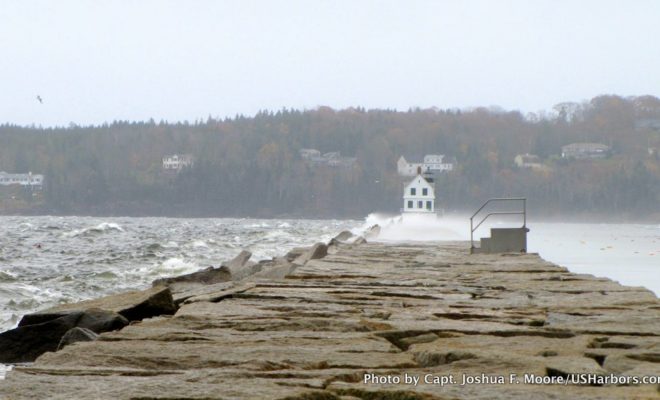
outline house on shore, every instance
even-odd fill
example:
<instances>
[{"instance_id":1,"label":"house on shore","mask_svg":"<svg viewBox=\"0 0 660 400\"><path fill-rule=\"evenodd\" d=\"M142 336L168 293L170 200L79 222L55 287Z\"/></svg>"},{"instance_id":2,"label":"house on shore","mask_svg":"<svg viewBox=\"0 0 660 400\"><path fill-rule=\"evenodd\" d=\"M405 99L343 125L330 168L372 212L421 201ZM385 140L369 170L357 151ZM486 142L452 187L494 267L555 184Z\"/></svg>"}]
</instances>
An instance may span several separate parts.
<instances>
[{"instance_id":1,"label":"house on shore","mask_svg":"<svg viewBox=\"0 0 660 400\"><path fill-rule=\"evenodd\" d=\"M519 168L526 168L540 170L545 168L542 161L538 155L531 154L525 153L527 154L518 154L514 159L515 165Z\"/></svg>"},{"instance_id":2,"label":"house on shore","mask_svg":"<svg viewBox=\"0 0 660 400\"><path fill-rule=\"evenodd\" d=\"M422 172L421 167L419 167L416 176L404 187L403 200L403 213L413 213L430 214L435 213L435 193L432 179L423 175Z\"/></svg>"},{"instance_id":3,"label":"house on shore","mask_svg":"<svg viewBox=\"0 0 660 400\"><path fill-rule=\"evenodd\" d=\"M24 173L20 173L14 174L0 171L0 185L4 186L17 185L28 187L39 190L43 187L44 176L41 174L33 174L32 172Z\"/></svg>"},{"instance_id":4,"label":"house on shore","mask_svg":"<svg viewBox=\"0 0 660 400\"><path fill-rule=\"evenodd\" d=\"M562 158L567 159L585 160L588 159L601 159L609 156L611 150L609 146L599 143L571 143L573 144L566 145L562 147Z\"/></svg>"},{"instance_id":5,"label":"house on shore","mask_svg":"<svg viewBox=\"0 0 660 400\"><path fill-rule=\"evenodd\" d=\"M418 163L416 162L408 162L404 156L400 157L397 162L397 171L400 176L416 176L418 168L421 168L424 173L439 173L453 171L455 162L446 158L445 155L439 154L428 154L423 157L423 161Z\"/></svg>"},{"instance_id":6,"label":"house on shore","mask_svg":"<svg viewBox=\"0 0 660 400\"><path fill-rule=\"evenodd\" d=\"M192 167L194 163L194 157L190 154L173 154L164 156L162 160L162 166L164 170L177 171L181 171L183 168Z\"/></svg>"},{"instance_id":7,"label":"house on shore","mask_svg":"<svg viewBox=\"0 0 660 400\"><path fill-rule=\"evenodd\" d=\"M299 150L299 154L302 160L304 160L308 165L315 166L326 166L336 168L351 168L355 166L357 159L354 157L343 157L339 151L328 152L323 154L317 149L306 149L304 148Z\"/></svg>"}]
</instances>

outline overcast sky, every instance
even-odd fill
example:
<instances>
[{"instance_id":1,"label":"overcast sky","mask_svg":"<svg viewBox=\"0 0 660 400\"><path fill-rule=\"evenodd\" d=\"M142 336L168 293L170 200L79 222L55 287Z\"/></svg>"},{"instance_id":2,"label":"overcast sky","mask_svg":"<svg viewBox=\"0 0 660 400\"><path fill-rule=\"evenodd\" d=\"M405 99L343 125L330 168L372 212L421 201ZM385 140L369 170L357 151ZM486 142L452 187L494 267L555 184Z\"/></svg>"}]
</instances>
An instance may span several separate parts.
<instances>
[{"instance_id":1,"label":"overcast sky","mask_svg":"<svg viewBox=\"0 0 660 400\"><path fill-rule=\"evenodd\" d=\"M594 1L491 1L383 1L352 0L344 1L245 1L28 1L0 1L0 122L43 125L98 124L115 120L192 120L214 116L251 115L262 109L313 108L318 106L408 109L412 107L462 108L493 105L530 112L549 109L561 101L581 101L600 94L660 96L660 0Z\"/></svg>"}]
</instances>

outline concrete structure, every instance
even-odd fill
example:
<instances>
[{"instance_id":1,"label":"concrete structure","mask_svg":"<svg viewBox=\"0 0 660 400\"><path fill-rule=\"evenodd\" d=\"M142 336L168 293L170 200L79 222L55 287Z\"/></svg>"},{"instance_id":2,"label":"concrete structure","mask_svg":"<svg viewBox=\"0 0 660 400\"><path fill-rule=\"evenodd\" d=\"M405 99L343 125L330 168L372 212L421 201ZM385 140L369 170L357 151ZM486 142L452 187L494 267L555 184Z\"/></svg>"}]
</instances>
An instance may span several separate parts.
<instances>
[{"instance_id":1,"label":"concrete structure","mask_svg":"<svg viewBox=\"0 0 660 400\"><path fill-rule=\"evenodd\" d=\"M569 159L599 159L606 158L610 153L610 147L606 145L598 143L571 143L573 144L566 145L562 147L562 158Z\"/></svg>"},{"instance_id":2,"label":"concrete structure","mask_svg":"<svg viewBox=\"0 0 660 400\"><path fill-rule=\"evenodd\" d=\"M539 156L526 153L528 154L519 154L514 158L514 162L517 167L520 168L540 169L544 169L545 166L543 165L541 160Z\"/></svg>"},{"instance_id":3,"label":"concrete structure","mask_svg":"<svg viewBox=\"0 0 660 400\"><path fill-rule=\"evenodd\" d=\"M480 239L480 247L473 249L473 253L527 253L527 241L526 239L529 229L525 227L519 227L517 228L492 228L490 237Z\"/></svg>"},{"instance_id":4,"label":"concrete structure","mask_svg":"<svg viewBox=\"0 0 660 400\"><path fill-rule=\"evenodd\" d=\"M172 170L179 171L187 167L192 167L194 163L194 157L190 154L175 154L169 155L163 157L162 161L163 165L163 169L168 170Z\"/></svg>"},{"instance_id":5,"label":"concrete structure","mask_svg":"<svg viewBox=\"0 0 660 400\"><path fill-rule=\"evenodd\" d=\"M403 196L403 213L419 213L428 214L435 213L435 195L433 186L421 173L421 167L419 167L417 176L405 186Z\"/></svg>"},{"instance_id":6,"label":"concrete structure","mask_svg":"<svg viewBox=\"0 0 660 400\"><path fill-rule=\"evenodd\" d=\"M417 175L418 168L421 168L424 173L436 173L452 171L454 167L454 163L445 158L445 155L432 154L428 154L423 157L423 162L419 163L409 163L403 155L397 160L397 171L400 176L413 176Z\"/></svg>"},{"instance_id":7,"label":"concrete structure","mask_svg":"<svg viewBox=\"0 0 660 400\"><path fill-rule=\"evenodd\" d=\"M181 302L175 315L142 319L114 332L103 333L98 341L81 342L42 355L32 364L15 366L0 383L0 398L15 400L48 399L220 399L418 399L435 400L510 399L525 400L578 399L583 400L658 399L658 384L572 384L568 377L593 379L660 376L658 349L660 342L660 302L653 292L641 287L627 287L602 277L572 273L531 253L508 256L468 253L466 242L435 242L381 243L369 240L367 244L332 244L326 256L298 266L287 264L284 256L260 263L262 271L241 281L212 284L189 282L182 286L170 285L173 297ZM97 301L94 307L111 311L119 301ZM451 377L454 383L441 385L439 378ZM418 384L406 383L405 377L418 379ZM68 308L89 309L89 303ZM463 377L473 377L463 386ZM380 383L378 378L398 383Z\"/></svg>"},{"instance_id":8,"label":"concrete structure","mask_svg":"<svg viewBox=\"0 0 660 400\"><path fill-rule=\"evenodd\" d=\"M24 173L13 174L2 171L0 171L0 185L4 186L17 185L24 186L28 186L37 189L41 189L43 184L44 177L40 174L33 174L32 172Z\"/></svg>"},{"instance_id":9,"label":"concrete structure","mask_svg":"<svg viewBox=\"0 0 660 400\"><path fill-rule=\"evenodd\" d=\"M527 249L527 243L526 236L529 230L526 226L527 217L526 212L526 198L519 198L512 197L508 198L492 198L486 201L470 218L470 230L471 228L470 241L471 253L526 253ZM477 229L492 216L522 216L522 226L518 227L500 228L493 228L490 230L491 236L480 239L480 247L474 246L474 235Z\"/></svg>"}]
</instances>

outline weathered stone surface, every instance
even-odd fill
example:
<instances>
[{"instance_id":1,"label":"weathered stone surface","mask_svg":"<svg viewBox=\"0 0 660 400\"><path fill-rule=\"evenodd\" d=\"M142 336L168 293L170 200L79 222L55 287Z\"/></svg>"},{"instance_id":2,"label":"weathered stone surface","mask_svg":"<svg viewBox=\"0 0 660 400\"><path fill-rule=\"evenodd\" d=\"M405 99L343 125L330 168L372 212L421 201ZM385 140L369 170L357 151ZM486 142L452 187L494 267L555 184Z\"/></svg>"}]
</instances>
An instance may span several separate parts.
<instances>
[{"instance_id":1,"label":"weathered stone surface","mask_svg":"<svg viewBox=\"0 0 660 400\"><path fill-rule=\"evenodd\" d=\"M319 243L321 242L315 244L308 250L304 252L297 257L293 260L293 264L298 265L303 265L309 261L323 258L327 256L328 252L328 246L324 243Z\"/></svg>"},{"instance_id":2,"label":"weathered stone surface","mask_svg":"<svg viewBox=\"0 0 660 400\"><path fill-rule=\"evenodd\" d=\"M258 272L262 269L262 265L257 263L251 262L249 260L252 254L250 251L243 250L233 259L227 263L223 264L229 271L231 275L231 280L235 281L239 281L244 279Z\"/></svg>"},{"instance_id":3,"label":"weathered stone surface","mask_svg":"<svg viewBox=\"0 0 660 400\"><path fill-rule=\"evenodd\" d=\"M242 250L236 257L227 263L227 266L230 270L242 267L248 262L252 255L252 253L251 252L246 250Z\"/></svg>"},{"instance_id":4,"label":"weathered stone surface","mask_svg":"<svg viewBox=\"0 0 660 400\"><path fill-rule=\"evenodd\" d=\"M283 258L279 259L276 259L272 262L268 264L262 266L261 271L257 272L246 279L249 281L269 279L283 279L292 274L295 270L297 266Z\"/></svg>"},{"instance_id":5,"label":"weathered stone surface","mask_svg":"<svg viewBox=\"0 0 660 400\"><path fill-rule=\"evenodd\" d=\"M170 315L176 313L177 307L173 301L170 289L163 286L158 286L142 291L133 291L112 295L97 299L75 303L61 305L33 314L31 318L42 318L42 315L54 315L72 311L82 311L90 309L98 309L115 312L121 315L130 321L135 321L163 314Z\"/></svg>"},{"instance_id":6,"label":"weathered stone surface","mask_svg":"<svg viewBox=\"0 0 660 400\"><path fill-rule=\"evenodd\" d=\"M291 267L290 260L273 260L260 264L263 270L245 280L208 286L210 291L188 298L173 317L152 318L100 336L96 341L76 344L41 356L33 365L14 368L0 387L0 396L13 399L44 398L130 398L331 399L586 399L658 398L658 389L655 385L624 386L552 385L517 383L459 385L464 377L507 377L514 373L522 381L527 373L541 379L581 373L597 374L659 375L660 301L648 290L622 286L605 279L573 274L534 255L469 255L466 243L384 245L372 242L358 246L339 243L330 254ZM457 383L443 386L430 383L408 384L364 383L365 374L388 376L453 376ZM294 259L302 256L308 249L296 253Z\"/></svg>"},{"instance_id":7,"label":"weathered stone surface","mask_svg":"<svg viewBox=\"0 0 660 400\"><path fill-rule=\"evenodd\" d=\"M364 232L363 236L368 239L373 239L377 237L380 233L381 231L381 227L377 224L372 226Z\"/></svg>"},{"instance_id":8,"label":"weathered stone surface","mask_svg":"<svg viewBox=\"0 0 660 400\"><path fill-rule=\"evenodd\" d=\"M335 240L341 242L345 242L352 238L355 235L353 233L347 230L341 232L333 238Z\"/></svg>"},{"instance_id":9,"label":"weathered stone surface","mask_svg":"<svg viewBox=\"0 0 660 400\"><path fill-rule=\"evenodd\" d=\"M153 286L171 286L177 283L188 283L211 284L225 282L231 280L231 271L226 267L222 266L217 268L213 267L209 267L205 269L188 274L175 277L161 278L153 281Z\"/></svg>"},{"instance_id":10,"label":"weathered stone surface","mask_svg":"<svg viewBox=\"0 0 660 400\"><path fill-rule=\"evenodd\" d=\"M65 333L61 339L57 347L58 351L66 346L77 342L92 341L96 340L98 338L98 334L86 328L74 327Z\"/></svg>"}]
</instances>

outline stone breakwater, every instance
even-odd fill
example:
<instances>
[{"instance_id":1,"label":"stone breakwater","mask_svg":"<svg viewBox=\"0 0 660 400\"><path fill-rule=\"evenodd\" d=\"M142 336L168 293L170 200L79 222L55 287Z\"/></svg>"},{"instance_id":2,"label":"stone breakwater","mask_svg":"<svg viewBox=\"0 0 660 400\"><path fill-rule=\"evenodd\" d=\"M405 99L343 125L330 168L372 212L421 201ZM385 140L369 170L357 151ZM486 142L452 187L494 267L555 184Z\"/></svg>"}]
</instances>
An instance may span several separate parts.
<instances>
[{"instance_id":1,"label":"stone breakwater","mask_svg":"<svg viewBox=\"0 0 660 400\"><path fill-rule=\"evenodd\" d=\"M197 275L157 282L155 287L126 301L119 296L61 307L31 317L34 326L89 309L117 313L131 323L122 328L43 353L34 363L16 367L0 385L1 399L296 399L300 400L373 399L611 399L660 397L659 383L612 382L611 378L632 377L648 379L660 376L660 301L645 288L625 287L606 279L574 274L533 254L470 255L466 243L406 244L368 243L364 240L332 240L331 245L297 250L284 257L257 264L249 263L246 253L221 268L200 271ZM144 306L145 302L174 310L154 316L154 307ZM149 303L149 298L157 294L160 301ZM163 298L163 291L171 293L171 301Z\"/></svg>"}]
</instances>

